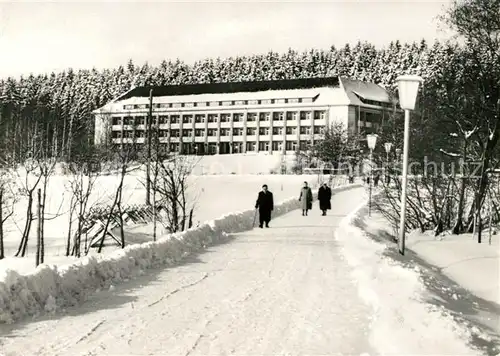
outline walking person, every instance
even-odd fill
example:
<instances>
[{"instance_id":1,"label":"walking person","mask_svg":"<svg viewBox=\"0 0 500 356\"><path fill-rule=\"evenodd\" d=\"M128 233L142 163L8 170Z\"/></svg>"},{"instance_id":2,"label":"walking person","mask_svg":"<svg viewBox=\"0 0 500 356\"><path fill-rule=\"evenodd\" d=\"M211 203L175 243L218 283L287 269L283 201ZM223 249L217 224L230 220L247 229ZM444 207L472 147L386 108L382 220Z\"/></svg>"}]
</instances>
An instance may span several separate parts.
<instances>
[{"instance_id":1,"label":"walking person","mask_svg":"<svg viewBox=\"0 0 500 356\"><path fill-rule=\"evenodd\" d=\"M374 186L377 187L380 179L380 174L377 172L374 178L373 183L374 181Z\"/></svg>"},{"instance_id":2,"label":"walking person","mask_svg":"<svg viewBox=\"0 0 500 356\"><path fill-rule=\"evenodd\" d=\"M259 228L263 228L264 222L267 229L269 227L269 223L271 219L271 212L273 211L274 207L273 194L268 190L268 186L264 184L261 191L258 193L258 197L256 203L255 208L259 210Z\"/></svg>"},{"instance_id":3,"label":"walking person","mask_svg":"<svg viewBox=\"0 0 500 356\"><path fill-rule=\"evenodd\" d=\"M299 200L300 201L302 202L301 206L302 210L302 214L303 216L307 216L308 214L308 210L312 209L312 200L313 200L311 188L309 187L307 182L304 182L304 186L301 190Z\"/></svg>"},{"instance_id":4,"label":"walking person","mask_svg":"<svg viewBox=\"0 0 500 356\"><path fill-rule=\"evenodd\" d=\"M320 209L322 211L322 215L326 217L326 212L327 210L331 210L331 199L332 193L330 188L326 182L324 182L318 191L318 197Z\"/></svg>"}]
</instances>

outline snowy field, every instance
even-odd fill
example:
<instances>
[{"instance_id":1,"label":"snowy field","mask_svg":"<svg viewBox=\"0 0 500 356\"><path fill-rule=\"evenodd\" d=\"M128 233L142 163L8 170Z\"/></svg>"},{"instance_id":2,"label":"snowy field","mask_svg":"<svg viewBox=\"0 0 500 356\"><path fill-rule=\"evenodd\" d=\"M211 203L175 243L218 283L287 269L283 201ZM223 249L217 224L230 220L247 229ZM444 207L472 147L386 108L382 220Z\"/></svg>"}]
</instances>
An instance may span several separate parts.
<instances>
[{"instance_id":1,"label":"snowy field","mask_svg":"<svg viewBox=\"0 0 500 356\"><path fill-rule=\"evenodd\" d=\"M310 175L205 175L198 176L192 175L188 183L188 195L195 206L193 222L195 226L209 220L217 218L225 214L253 209L257 195L263 184L267 184L274 195L276 204L290 197L298 197L303 180L313 184L317 183L318 177ZM48 189L49 192L46 205L46 216L50 219L45 222L45 246L46 255L45 262L49 264L61 264L71 262L74 258L65 256L65 247L69 223L69 208L70 200L69 177L61 175L51 177ZM26 201L22 200L15 205L15 215L10 219L5 227L5 249L7 258L0 261L0 281L7 269L13 269L21 273L27 273L34 270L35 265L36 237L36 220L33 224L28 245L28 256L24 258L12 258L17 250L24 225L26 210ZM141 174L136 172L126 177L123 198L123 205L143 204L145 200L145 191ZM92 195L89 204L109 204L114 196L114 192L118 184L118 179L114 176L100 176L97 181ZM150 228L139 225L127 229L127 241L132 244L152 240ZM115 247L110 246L106 249L111 252Z\"/></svg>"},{"instance_id":2,"label":"snowy field","mask_svg":"<svg viewBox=\"0 0 500 356\"><path fill-rule=\"evenodd\" d=\"M294 154L283 155L276 153L262 152L260 153L253 153L222 155L215 155L201 156L199 161L193 171L193 174L200 175L225 174L235 174L239 175L256 174L263 174L280 173L281 164L285 164L289 172L293 164L295 158Z\"/></svg>"}]
</instances>

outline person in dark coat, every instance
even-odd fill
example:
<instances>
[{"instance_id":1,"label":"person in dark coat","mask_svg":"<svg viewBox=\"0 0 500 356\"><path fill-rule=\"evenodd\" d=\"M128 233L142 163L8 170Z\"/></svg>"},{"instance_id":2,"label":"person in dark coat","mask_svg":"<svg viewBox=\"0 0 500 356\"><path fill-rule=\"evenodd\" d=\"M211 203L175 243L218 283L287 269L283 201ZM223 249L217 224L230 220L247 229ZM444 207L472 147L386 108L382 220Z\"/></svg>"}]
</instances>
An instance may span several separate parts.
<instances>
[{"instance_id":1,"label":"person in dark coat","mask_svg":"<svg viewBox=\"0 0 500 356\"><path fill-rule=\"evenodd\" d=\"M274 207L273 195L268 189L268 185L263 185L261 191L259 192L255 207L257 209L259 209L259 228L263 228L264 222L267 229L269 227L269 223L271 220L271 212L273 211Z\"/></svg>"},{"instance_id":2,"label":"person in dark coat","mask_svg":"<svg viewBox=\"0 0 500 356\"><path fill-rule=\"evenodd\" d=\"M331 210L331 199L332 193L330 188L326 182L319 188L318 193L318 197L320 209L322 211L322 215L325 216L327 210Z\"/></svg>"},{"instance_id":3,"label":"person in dark coat","mask_svg":"<svg viewBox=\"0 0 500 356\"><path fill-rule=\"evenodd\" d=\"M308 210L312 209L312 201L313 199L312 192L307 182L304 182L304 185L300 193L299 201L301 201L302 214L303 216L307 216Z\"/></svg>"}]
</instances>

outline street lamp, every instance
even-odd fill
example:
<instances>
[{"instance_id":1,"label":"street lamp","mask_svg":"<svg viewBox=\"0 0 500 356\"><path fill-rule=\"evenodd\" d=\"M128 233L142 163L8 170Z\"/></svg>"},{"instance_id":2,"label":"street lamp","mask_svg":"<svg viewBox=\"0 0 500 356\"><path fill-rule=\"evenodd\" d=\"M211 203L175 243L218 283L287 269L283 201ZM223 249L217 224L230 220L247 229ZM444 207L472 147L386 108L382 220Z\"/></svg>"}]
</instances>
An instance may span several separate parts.
<instances>
[{"instance_id":1,"label":"street lamp","mask_svg":"<svg viewBox=\"0 0 500 356\"><path fill-rule=\"evenodd\" d=\"M386 153L386 162L387 160L386 167L386 183L387 185L390 181L390 178L387 172L387 171L389 167L389 154L391 150L392 146L392 143L390 142L386 142L384 145L384 146Z\"/></svg>"},{"instance_id":2,"label":"street lamp","mask_svg":"<svg viewBox=\"0 0 500 356\"><path fill-rule=\"evenodd\" d=\"M400 254L404 255L405 245L405 233L406 211L407 179L409 144L410 114L410 110L414 110L419 86L423 80L421 77L413 75L405 75L397 78L400 107L405 110L404 133L403 162L401 206L399 238L398 240L399 250Z\"/></svg>"},{"instance_id":3,"label":"street lamp","mask_svg":"<svg viewBox=\"0 0 500 356\"><path fill-rule=\"evenodd\" d=\"M370 173L369 194L369 216L371 216L372 195L373 174L373 151L375 148L378 135L374 134L368 134L367 137L367 144L370 151Z\"/></svg>"}]
</instances>

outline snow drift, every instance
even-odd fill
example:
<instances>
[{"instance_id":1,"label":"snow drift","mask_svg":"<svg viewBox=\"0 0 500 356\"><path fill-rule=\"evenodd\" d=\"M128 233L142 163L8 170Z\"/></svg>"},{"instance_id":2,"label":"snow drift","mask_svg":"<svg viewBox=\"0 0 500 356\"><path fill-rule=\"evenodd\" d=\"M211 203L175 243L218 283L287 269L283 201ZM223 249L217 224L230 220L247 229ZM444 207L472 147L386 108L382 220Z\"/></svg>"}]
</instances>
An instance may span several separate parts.
<instances>
[{"instance_id":1,"label":"snow drift","mask_svg":"<svg viewBox=\"0 0 500 356\"><path fill-rule=\"evenodd\" d=\"M11 323L29 315L36 316L44 312L54 312L58 309L79 304L98 289L104 288L120 281L125 280L144 274L146 269L175 264L191 253L199 252L208 246L226 241L229 234L252 229L256 210L248 210L243 212L228 214L199 226L180 233L173 234L162 237L155 242L150 242L128 246L124 249L116 251L108 255L87 256L70 265L60 266L41 265L31 274L23 275L11 270L7 271L4 281L0 281L0 323ZM276 205L272 216L276 217L299 208L300 204L295 197ZM360 185L353 184L332 189L332 193L350 189Z\"/></svg>"},{"instance_id":2,"label":"snow drift","mask_svg":"<svg viewBox=\"0 0 500 356\"><path fill-rule=\"evenodd\" d=\"M412 269L406 268L399 263L383 256L383 252L387 247L383 244L373 241L359 228L353 225L353 221L360 209L364 207L366 203L359 207L343 220L335 233L336 240L340 242L342 254L352 268L352 276L358 288L358 294L367 305L371 306L373 311L370 340L373 347L382 355L475 355L479 353L465 343L472 338L471 332L464 326L458 325L453 318L443 307L432 306L422 301L422 297L425 292L425 287L420 278L420 270L417 265Z\"/></svg>"}]
</instances>

